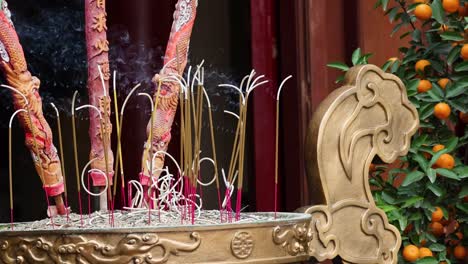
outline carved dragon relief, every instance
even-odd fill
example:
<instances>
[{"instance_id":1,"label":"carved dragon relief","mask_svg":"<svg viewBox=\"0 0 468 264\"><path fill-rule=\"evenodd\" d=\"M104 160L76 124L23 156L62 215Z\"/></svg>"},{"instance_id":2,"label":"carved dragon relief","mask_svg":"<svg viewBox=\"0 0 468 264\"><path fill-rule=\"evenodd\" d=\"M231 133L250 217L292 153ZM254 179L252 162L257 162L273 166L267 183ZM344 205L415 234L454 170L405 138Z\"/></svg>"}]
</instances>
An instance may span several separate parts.
<instances>
[{"instance_id":1,"label":"carved dragon relief","mask_svg":"<svg viewBox=\"0 0 468 264\"><path fill-rule=\"evenodd\" d=\"M140 234L130 234L119 240L111 236L97 236L93 238L86 236L79 235L61 236L55 236L52 238L42 237L34 239L23 238L19 236L13 239L0 241L0 263L88 263L92 264L97 263L141 263L160 264L167 263L170 257L179 254L179 252L193 252L201 245L201 238L198 232L194 232L190 234L190 241L184 242L163 238L154 233Z\"/></svg>"},{"instance_id":2,"label":"carved dragon relief","mask_svg":"<svg viewBox=\"0 0 468 264\"><path fill-rule=\"evenodd\" d=\"M374 65L353 67L347 74L345 80L346 84L329 95L319 107L308 130L306 157L310 189L318 198L313 202L320 205L299 209L313 216L310 227L310 240L308 246L309 255L319 260L331 259L339 255L345 263L397 263L397 253L401 244L401 238L397 229L389 223L385 213L375 206L368 181L368 168L376 154L387 163L393 162L398 156L404 155L409 151L411 137L416 131L419 125L419 119L415 107L408 101L404 84L395 76L384 72Z\"/></svg>"}]
</instances>

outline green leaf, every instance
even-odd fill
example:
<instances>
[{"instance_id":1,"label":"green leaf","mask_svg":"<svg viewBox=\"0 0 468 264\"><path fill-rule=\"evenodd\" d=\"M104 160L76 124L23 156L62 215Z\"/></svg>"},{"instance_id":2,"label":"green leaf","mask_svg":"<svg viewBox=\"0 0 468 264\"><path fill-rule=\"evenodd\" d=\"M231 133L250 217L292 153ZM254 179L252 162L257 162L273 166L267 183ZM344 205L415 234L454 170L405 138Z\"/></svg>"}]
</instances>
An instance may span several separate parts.
<instances>
[{"instance_id":1,"label":"green leaf","mask_svg":"<svg viewBox=\"0 0 468 264\"><path fill-rule=\"evenodd\" d=\"M418 153L419 154L417 154L413 157L413 161L414 159L424 171L427 171L428 167L428 162L424 156Z\"/></svg>"},{"instance_id":2,"label":"green leaf","mask_svg":"<svg viewBox=\"0 0 468 264\"><path fill-rule=\"evenodd\" d=\"M413 31L412 36L413 41L418 42L422 41L421 40L421 31L419 29L415 29L417 30Z\"/></svg>"},{"instance_id":3,"label":"green leaf","mask_svg":"<svg viewBox=\"0 0 468 264\"><path fill-rule=\"evenodd\" d=\"M406 87L407 87L407 90L414 91L412 90L416 91L418 84L419 86L420 80L421 79L414 79L409 81Z\"/></svg>"},{"instance_id":4,"label":"green leaf","mask_svg":"<svg viewBox=\"0 0 468 264\"><path fill-rule=\"evenodd\" d=\"M427 175L431 183L434 183L436 181L437 175L435 170L431 168L428 168L427 171Z\"/></svg>"},{"instance_id":5,"label":"green leaf","mask_svg":"<svg viewBox=\"0 0 468 264\"><path fill-rule=\"evenodd\" d=\"M465 198L463 197L468 196L468 185L464 185L466 186L463 186L459 194L458 195L459 198Z\"/></svg>"},{"instance_id":6,"label":"green leaf","mask_svg":"<svg viewBox=\"0 0 468 264\"><path fill-rule=\"evenodd\" d=\"M464 101L463 103L463 98L460 98L460 100L446 100L448 104L454 108L455 109L461 112L465 112L464 113L468 112L468 103L467 105Z\"/></svg>"},{"instance_id":7,"label":"green leaf","mask_svg":"<svg viewBox=\"0 0 468 264\"><path fill-rule=\"evenodd\" d=\"M460 179L456 173L450 170L442 168L437 168L436 171L439 174L444 177L452 179L457 180L459 181Z\"/></svg>"},{"instance_id":8,"label":"green leaf","mask_svg":"<svg viewBox=\"0 0 468 264\"><path fill-rule=\"evenodd\" d=\"M335 83L340 83L344 80L345 76L343 75L342 75L338 77L337 78L335 81Z\"/></svg>"},{"instance_id":9,"label":"green leaf","mask_svg":"<svg viewBox=\"0 0 468 264\"><path fill-rule=\"evenodd\" d=\"M388 11L386 12L387 16L388 14L389 20L391 23L396 19L399 9L398 7L394 7L392 8Z\"/></svg>"},{"instance_id":10,"label":"green leaf","mask_svg":"<svg viewBox=\"0 0 468 264\"><path fill-rule=\"evenodd\" d=\"M431 5L432 11L432 17L440 24L445 24L444 22L445 14L443 9L442 4L440 0L434 0Z\"/></svg>"},{"instance_id":11,"label":"green leaf","mask_svg":"<svg viewBox=\"0 0 468 264\"><path fill-rule=\"evenodd\" d=\"M461 167L454 168L453 171L457 173L459 177L459 178L463 179L464 178L468 178L468 166L459 166Z\"/></svg>"},{"instance_id":12,"label":"green leaf","mask_svg":"<svg viewBox=\"0 0 468 264\"><path fill-rule=\"evenodd\" d=\"M386 203L391 204L392 204L392 205L397 203L395 198L387 192L385 191L383 191L382 194L382 198Z\"/></svg>"},{"instance_id":13,"label":"green leaf","mask_svg":"<svg viewBox=\"0 0 468 264\"><path fill-rule=\"evenodd\" d=\"M380 1L382 2L382 7L385 12L387 9L388 4L389 0L384 0Z\"/></svg>"},{"instance_id":14,"label":"green leaf","mask_svg":"<svg viewBox=\"0 0 468 264\"><path fill-rule=\"evenodd\" d=\"M445 142L445 148L447 151L448 152L452 152L457 146L459 140L458 137L451 137L447 142L446 144Z\"/></svg>"},{"instance_id":15,"label":"green leaf","mask_svg":"<svg viewBox=\"0 0 468 264\"><path fill-rule=\"evenodd\" d=\"M426 119L433 114L434 110L434 104L430 103L429 103L420 108L419 115L421 120L425 120Z\"/></svg>"},{"instance_id":16,"label":"green leaf","mask_svg":"<svg viewBox=\"0 0 468 264\"><path fill-rule=\"evenodd\" d=\"M424 257L426 258L419 259L414 263L418 264L438 264L439 262L438 260L433 257Z\"/></svg>"},{"instance_id":17,"label":"green leaf","mask_svg":"<svg viewBox=\"0 0 468 264\"><path fill-rule=\"evenodd\" d=\"M458 44L457 46L453 47L449 53L447 59L447 63L450 67L456 59L460 57L459 56L461 48Z\"/></svg>"},{"instance_id":18,"label":"green leaf","mask_svg":"<svg viewBox=\"0 0 468 264\"><path fill-rule=\"evenodd\" d=\"M352 57L352 61L353 65L357 65L358 61L361 56L361 52L360 48L358 48L353 52Z\"/></svg>"},{"instance_id":19,"label":"green leaf","mask_svg":"<svg viewBox=\"0 0 468 264\"><path fill-rule=\"evenodd\" d=\"M457 64L454 69L455 69L456 72L465 71L467 71L468 69L468 61L464 61L464 62Z\"/></svg>"},{"instance_id":20,"label":"green leaf","mask_svg":"<svg viewBox=\"0 0 468 264\"><path fill-rule=\"evenodd\" d=\"M467 91L468 84L468 80L464 78L458 81L449 87L447 87L446 96L448 98L452 98L464 93Z\"/></svg>"},{"instance_id":21,"label":"green leaf","mask_svg":"<svg viewBox=\"0 0 468 264\"><path fill-rule=\"evenodd\" d=\"M371 53L367 53L369 54L365 54L361 56L357 62L357 65L363 65L368 64L368 60L373 54Z\"/></svg>"},{"instance_id":22,"label":"green leaf","mask_svg":"<svg viewBox=\"0 0 468 264\"><path fill-rule=\"evenodd\" d=\"M381 209L386 213L393 211L398 209L398 208L392 205L379 205L378 207Z\"/></svg>"},{"instance_id":23,"label":"green leaf","mask_svg":"<svg viewBox=\"0 0 468 264\"><path fill-rule=\"evenodd\" d=\"M416 170L417 171L413 171L407 174L405 179L404 180L402 184L402 186L407 186L422 179L424 177L424 173Z\"/></svg>"},{"instance_id":24,"label":"green leaf","mask_svg":"<svg viewBox=\"0 0 468 264\"><path fill-rule=\"evenodd\" d=\"M440 34L440 35L443 40L456 41L463 41L464 39L462 35L461 37L461 34L457 32L451 31L447 31Z\"/></svg>"},{"instance_id":25,"label":"green leaf","mask_svg":"<svg viewBox=\"0 0 468 264\"><path fill-rule=\"evenodd\" d=\"M436 184L428 184L427 187L430 190L437 196L440 197L444 192L444 190Z\"/></svg>"},{"instance_id":26,"label":"green leaf","mask_svg":"<svg viewBox=\"0 0 468 264\"><path fill-rule=\"evenodd\" d=\"M329 67L339 69L343 71L347 71L351 68L345 64L341 62L333 62L326 65Z\"/></svg>"},{"instance_id":27,"label":"green leaf","mask_svg":"<svg viewBox=\"0 0 468 264\"><path fill-rule=\"evenodd\" d=\"M396 25L392 31L390 35L391 36L392 36L404 25L406 24L404 23L400 23Z\"/></svg>"},{"instance_id":28,"label":"green leaf","mask_svg":"<svg viewBox=\"0 0 468 264\"><path fill-rule=\"evenodd\" d=\"M402 207L402 208L406 208L417 203L418 202L424 200L424 197L416 196L417 197L413 197L405 201L405 202Z\"/></svg>"},{"instance_id":29,"label":"green leaf","mask_svg":"<svg viewBox=\"0 0 468 264\"><path fill-rule=\"evenodd\" d=\"M443 99L443 94L439 94L441 93L437 91L437 87L436 89L434 84L433 84L431 89L425 93L428 95L432 98L437 101L442 101ZM440 88L439 89L440 91Z\"/></svg>"},{"instance_id":30,"label":"green leaf","mask_svg":"<svg viewBox=\"0 0 468 264\"><path fill-rule=\"evenodd\" d=\"M383 72L384 71L388 71L386 70L390 67L389 66L394 62L389 60L387 61L386 61L382 67Z\"/></svg>"},{"instance_id":31,"label":"green leaf","mask_svg":"<svg viewBox=\"0 0 468 264\"><path fill-rule=\"evenodd\" d=\"M435 243L429 246L429 248L434 252L441 252L445 250L446 248L446 246L438 243Z\"/></svg>"},{"instance_id":32,"label":"green leaf","mask_svg":"<svg viewBox=\"0 0 468 264\"><path fill-rule=\"evenodd\" d=\"M468 213L468 204L466 203L458 203L457 202L456 207L466 213Z\"/></svg>"},{"instance_id":33,"label":"green leaf","mask_svg":"<svg viewBox=\"0 0 468 264\"><path fill-rule=\"evenodd\" d=\"M438 160L440 156L448 152L447 149L443 149L434 154L429 163L429 166L431 166Z\"/></svg>"}]
</instances>

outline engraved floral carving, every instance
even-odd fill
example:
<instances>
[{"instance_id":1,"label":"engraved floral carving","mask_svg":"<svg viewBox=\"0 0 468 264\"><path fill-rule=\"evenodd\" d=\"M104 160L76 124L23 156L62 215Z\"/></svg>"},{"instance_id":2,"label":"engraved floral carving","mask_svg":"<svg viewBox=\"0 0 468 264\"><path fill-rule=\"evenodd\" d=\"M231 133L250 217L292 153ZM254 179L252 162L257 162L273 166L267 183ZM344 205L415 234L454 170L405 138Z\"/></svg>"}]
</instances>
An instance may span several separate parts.
<instances>
[{"instance_id":1,"label":"engraved floral carving","mask_svg":"<svg viewBox=\"0 0 468 264\"><path fill-rule=\"evenodd\" d=\"M250 232L242 231L238 231L234 236L231 242L231 250L234 256L240 259L244 259L249 257L251 254L253 250L254 246L254 241L252 236Z\"/></svg>"},{"instance_id":2,"label":"engraved floral carving","mask_svg":"<svg viewBox=\"0 0 468 264\"><path fill-rule=\"evenodd\" d=\"M201 242L200 236L196 231L190 234L190 241L185 242L162 238L153 233L143 234L129 234L119 240L112 239L112 237L103 235L98 237L90 238L84 235L78 236L57 236L49 240L44 237L36 239L30 239L19 237L11 238L7 241L0 241L0 259L5 263L148 263L155 264L166 263L171 256L177 255L181 252L193 252L200 246Z\"/></svg>"},{"instance_id":3,"label":"engraved floral carving","mask_svg":"<svg viewBox=\"0 0 468 264\"><path fill-rule=\"evenodd\" d=\"M306 253L308 249L308 243L310 240L312 235L309 228L308 224L297 225L297 224L291 227L282 228L278 226L274 228L273 233L273 239L274 243L282 246L290 255L295 256L302 253Z\"/></svg>"},{"instance_id":4,"label":"engraved floral carving","mask_svg":"<svg viewBox=\"0 0 468 264\"><path fill-rule=\"evenodd\" d=\"M384 212L376 207L370 189L368 180L369 166L376 154L385 162L392 162L399 156L404 155L408 152L411 137L416 131L419 125L419 120L416 109L407 99L406 90L400 79L393 75L385 73L378 67L371 65L353 67L346 75L346 84L328 96L319 107L309 128L306 146L307 171L313 191L322 192L321 198L316 202L326 204L307 208L303 211L312 215L311 228L312 236L309 246L309 254L320 260L340 256L345 263L397 263L397 253L401 243L401 239L398 230L390 225Z\"/></svg>"}]
</instances>

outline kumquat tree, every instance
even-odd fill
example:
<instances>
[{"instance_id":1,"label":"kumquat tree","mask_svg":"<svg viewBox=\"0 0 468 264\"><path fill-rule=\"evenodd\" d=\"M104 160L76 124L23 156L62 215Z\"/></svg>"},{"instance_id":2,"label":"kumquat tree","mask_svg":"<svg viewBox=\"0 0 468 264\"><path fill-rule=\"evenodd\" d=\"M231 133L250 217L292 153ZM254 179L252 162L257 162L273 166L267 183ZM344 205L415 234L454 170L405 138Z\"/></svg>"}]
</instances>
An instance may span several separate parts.
<instances>
[{"instance_id":1,"label":"kumquat tree","mask_svg":"<svg viewBox=\"0 0 468 264\"><path fill-rule=\"evenodd\" d=\"M409 41L408 45L398 49L399 55L390 59L382 66L383 70L397 75L406 85L408 97L418 110L420 119L420 129L413 138L411 147L408 154L389 166L376 164L370 168L370 182L373 187L375 200L378 206L386 212L392 224L401 230L402 245L399 255L399 263L468 263L468 165L467 136L468 110L468 0L377 0L376 8L383 8L385 14L395 26L392 35L397 34ZM367 64L370 54L362 55L359 48L352 55L352 65ZM349 68L345 63L335 62L327 65L347 72ZM343 76L336 81L341 81Z\"/></svg>"}]
</instances>

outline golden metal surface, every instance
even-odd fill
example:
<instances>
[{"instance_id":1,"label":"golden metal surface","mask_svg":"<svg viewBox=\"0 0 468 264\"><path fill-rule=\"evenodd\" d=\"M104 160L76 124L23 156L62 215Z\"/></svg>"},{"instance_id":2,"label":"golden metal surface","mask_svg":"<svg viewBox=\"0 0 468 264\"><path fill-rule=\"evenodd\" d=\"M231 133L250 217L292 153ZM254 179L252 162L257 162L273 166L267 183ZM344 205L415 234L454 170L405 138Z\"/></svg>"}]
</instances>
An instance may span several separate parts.
<instances>
[{"instance_id":1,"label":"golden metal surface","mask_svg":"<svg viewBox=\"0 0 468 264\"><path fill-rule=\"evenodd\" d=\"M308 250L310 255L319 260L331 259L338 255L347 263L397 263L397 254L401 244L401 238L397 229L389 223L385 213L376 207L370 189L368 180L369 166L376 154L384 161L389 163L408 152L411 137L416 131L419 125L418 113L415 108L408 100L403 82L395 76L384 72L375 65L355 66L347 73L344 86L334 91L321 103L309 127L306 143L306 161L311 193L317 198L312 203L321 205L303 208L299 210L312 215L311 230L311 237Z\"/></svg>"},{"instance_id":2,"label":"golden metal surface","mask_svg":"<svg viewBox=\"0 0 468 264\"><path fill-rule=\"evenodd\" d=\"M174 227L93 229L26 231L0 231L0 262L5 263L221 263L289 263L307 260L311 255L319 260L330 259L338 255L347 263L397 263L397 255L401 242L398 230L389 224L385 213L376 207L368 184L368 168L374 156L378 155L384 162L391 162L408 151L411 137L419 126L417 111L408 101L403 83L396 76L384 73L377 66L367 65L353 68L347 73L345 85L328 96L320 106L315 114L308 132L306 158L310 188L316 196L314 203L319 205L299 209L302 213L279 213L277 220L213 225L191 225Z\"/></svg>"},{"instance_id":3,"label":"golden metal surface","mask_svg":"<svg viewBox=\"0 0 468 264\"><path fill-rule=\"evenodd\" d=\"M251 223L239 223L212 225L192 225L172 227L142 228L82 229L71 230L19 231L0 231L0 263L7 263L143 263L248 263L289 263L303 261L309 258L307 251L303 250L294 254L290 254L290 250L274 240L274 231L280 227L284 230L295 230L295 225L308 229L311 219L310 215L294 213L280 213L277 220L266 221ZM306 247L308 242L303 240L302 244ZM295 240L288 238L291 243Z\"/></svg>"}]
</instances>

